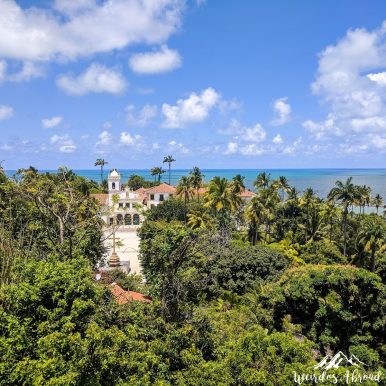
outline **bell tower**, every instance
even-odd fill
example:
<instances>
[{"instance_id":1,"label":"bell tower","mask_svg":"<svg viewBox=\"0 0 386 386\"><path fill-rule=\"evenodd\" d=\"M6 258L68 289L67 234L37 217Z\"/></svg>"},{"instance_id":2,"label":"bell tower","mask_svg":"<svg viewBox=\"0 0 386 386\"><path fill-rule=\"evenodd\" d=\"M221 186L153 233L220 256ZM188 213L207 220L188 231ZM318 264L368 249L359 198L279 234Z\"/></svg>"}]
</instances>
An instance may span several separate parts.
<instances>
[{"instance_id":1,"label":"bell tower","mask_svg":"<svg viewBox=\"0 0 386 386\"><path fill-rule=\"evenodd\" d=\"M116 169L113 169L110 173L108 177L108 190L109 194L115 194L120 192L121 190L121 177L119 173L118 173Z\"/></svg>"}]
</instances>

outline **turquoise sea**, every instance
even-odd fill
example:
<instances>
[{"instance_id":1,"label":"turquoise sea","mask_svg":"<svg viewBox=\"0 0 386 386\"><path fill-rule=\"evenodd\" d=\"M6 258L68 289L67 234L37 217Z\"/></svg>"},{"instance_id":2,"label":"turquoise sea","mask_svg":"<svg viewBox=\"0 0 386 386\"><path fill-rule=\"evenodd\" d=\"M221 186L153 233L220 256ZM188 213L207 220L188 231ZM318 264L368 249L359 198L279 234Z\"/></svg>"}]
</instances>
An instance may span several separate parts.
<instances>
[{"instance_id":1,"label":"turquoise sea","mask_svg":"<svg viewBox=\"0 0 386 386\"><path fill-rule=\"evenodd\" d=\"M258 173L264 171L271 174L272 179L281 176L286 176L291 185L302 191L309 187L313 188L316 193L321 197L325 197L334 184L336 180L346 180L349 176L353 176L353 182L358 185L369 185L372 189L373 195L380 193L386 200L386 169L263 169L203 169L202 171L205 176L205 181L208 182L212 177L217 176L223 177L230 179L238 173L245 177L246 186L251 189L253 188L253 183ZM138 174L151 180L155 177L152 177L149 170L137 169L120 169L119 172L121 173L123 182L125 182L131 174ZM96 168L88 170L73 170L79 175L100 182L100 170ZM176 170L172 169L171 176L171 184L176 185L180 177L189 173L189 170ZM168 171L162 177L162 181L168 182ZM16 171L8 170L7 175L12 176ZM106 177L109 169L106 169L104 173ZM48 169L41 172L49 171Z\"/></svg>"}]
</instances>

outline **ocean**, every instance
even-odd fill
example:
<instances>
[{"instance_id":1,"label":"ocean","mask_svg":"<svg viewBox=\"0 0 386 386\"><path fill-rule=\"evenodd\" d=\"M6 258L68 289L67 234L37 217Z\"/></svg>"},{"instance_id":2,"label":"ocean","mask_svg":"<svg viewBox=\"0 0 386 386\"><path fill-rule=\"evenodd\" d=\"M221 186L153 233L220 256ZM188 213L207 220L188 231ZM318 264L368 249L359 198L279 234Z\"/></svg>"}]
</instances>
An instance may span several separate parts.
<instances>
[{"instance_id":1,"label":"ocean","mask_svg":"<svg viewBox=\"0 0 386 386\"><path fill-rule=\"evenodd\" d=\"M263 169L201 169L206 183L215 176L223 177L230 179L235 175L240 174L245 177L245 183L248 189L253 189L253 182L258 174L263 171L270 173L272 178L277 178L284 175L289 181L290 185L296 187L299 191L303 191L309 187L313 188L316 194L320 197L326 197L328 193L337 180L345 181L348 177L353 176L353 183L360 185L367 185L371 187L373 196L378 193L386 199L386 169ZM149 180L153 180L149 170L137 169L119 169L123 183L127 181L128 177L133 174L138 174ZM100 169L96 168L88 170L74 170L78 175L100 182ZM176 185L180 177L189 173L189 169L172 169L171 174L171 184ZM162 177L161 181L168 182L168 171ZM11 177L16 171L8 170L6 174ZM105 179L110 169L104 171ZM44 172L53 170L41 170Z\"/></svg>"}]
</instances>

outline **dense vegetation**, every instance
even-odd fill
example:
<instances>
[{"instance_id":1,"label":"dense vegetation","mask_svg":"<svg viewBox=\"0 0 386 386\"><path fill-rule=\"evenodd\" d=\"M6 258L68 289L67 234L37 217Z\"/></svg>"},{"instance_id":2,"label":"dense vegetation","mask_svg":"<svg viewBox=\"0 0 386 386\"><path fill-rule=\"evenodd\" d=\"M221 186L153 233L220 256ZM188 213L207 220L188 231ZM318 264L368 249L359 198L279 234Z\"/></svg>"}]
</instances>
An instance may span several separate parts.
<instances>
[{"instance_id":1,"label":"dense vegetation","mask_svg":"<svg viewBox=\"0 0 386 386\"><path fill-rule=\"evenodd\" d=\"M325 355L342 351L360 358L370 370L383 372L386 357L385 330L386 286L386 223L379 210L384 207L380 196L371 197L370 188L355 186L351 180L337 183L326 199L318 198L310 188L301 194L289 186L285 178L273 180L264 172L255 179L256 195L246 202L240 195L245 189L241 175L230 181L215 177L202 192L203 178L198 167L179 181L177 197L147 211L146 220L139 231L142 267L146 283L140 282L138 276L112 272L115 280L127 289L142 291L153 296L152 304L133 303L117 305L107 286L94 280L93 269L101 262L104 251L100 206L88 195L99 187L63 168L56 174L40 174L30 167L9 180L0 168L0 385L230 385L294 385L293 372L306 372ZM131 177L132 188L145 185L136 177ZM364 208L372 204L376 213L366 214ZM155 180L160 179L160 170L154 170ZM171 156L164 161L170 165L173 160ZM105 161L101 161L101 180Z\"/></svg>"}]
</instances>

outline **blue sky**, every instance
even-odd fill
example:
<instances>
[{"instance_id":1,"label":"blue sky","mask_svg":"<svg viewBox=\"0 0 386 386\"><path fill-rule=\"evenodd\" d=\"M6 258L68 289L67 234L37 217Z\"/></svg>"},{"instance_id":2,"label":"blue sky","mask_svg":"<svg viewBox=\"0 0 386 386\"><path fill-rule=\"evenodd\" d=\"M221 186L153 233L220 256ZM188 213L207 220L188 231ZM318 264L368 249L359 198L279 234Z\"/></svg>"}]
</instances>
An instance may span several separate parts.
<instances>
[{"instance_id":1,"label":"blue sky","mask_svg":"<svg viewBox=\"0 0 386 386\"><path fill-rule=\"evenodd\" d=\"M189 168L195 165L206 168L386 167L386 24L384 20L386 4L383 0L329 0L319 1L297 0L190 0L86 0L24 1L0 0L0 160L5 159L4 168L13 169L33 165L41 169L49 169L64 165L74 168L92 168L96 158L105 158L113 168L147 168L161 164L164 155L171 154L177 159L175 168Z\"/></svg>"}]
</instances>

